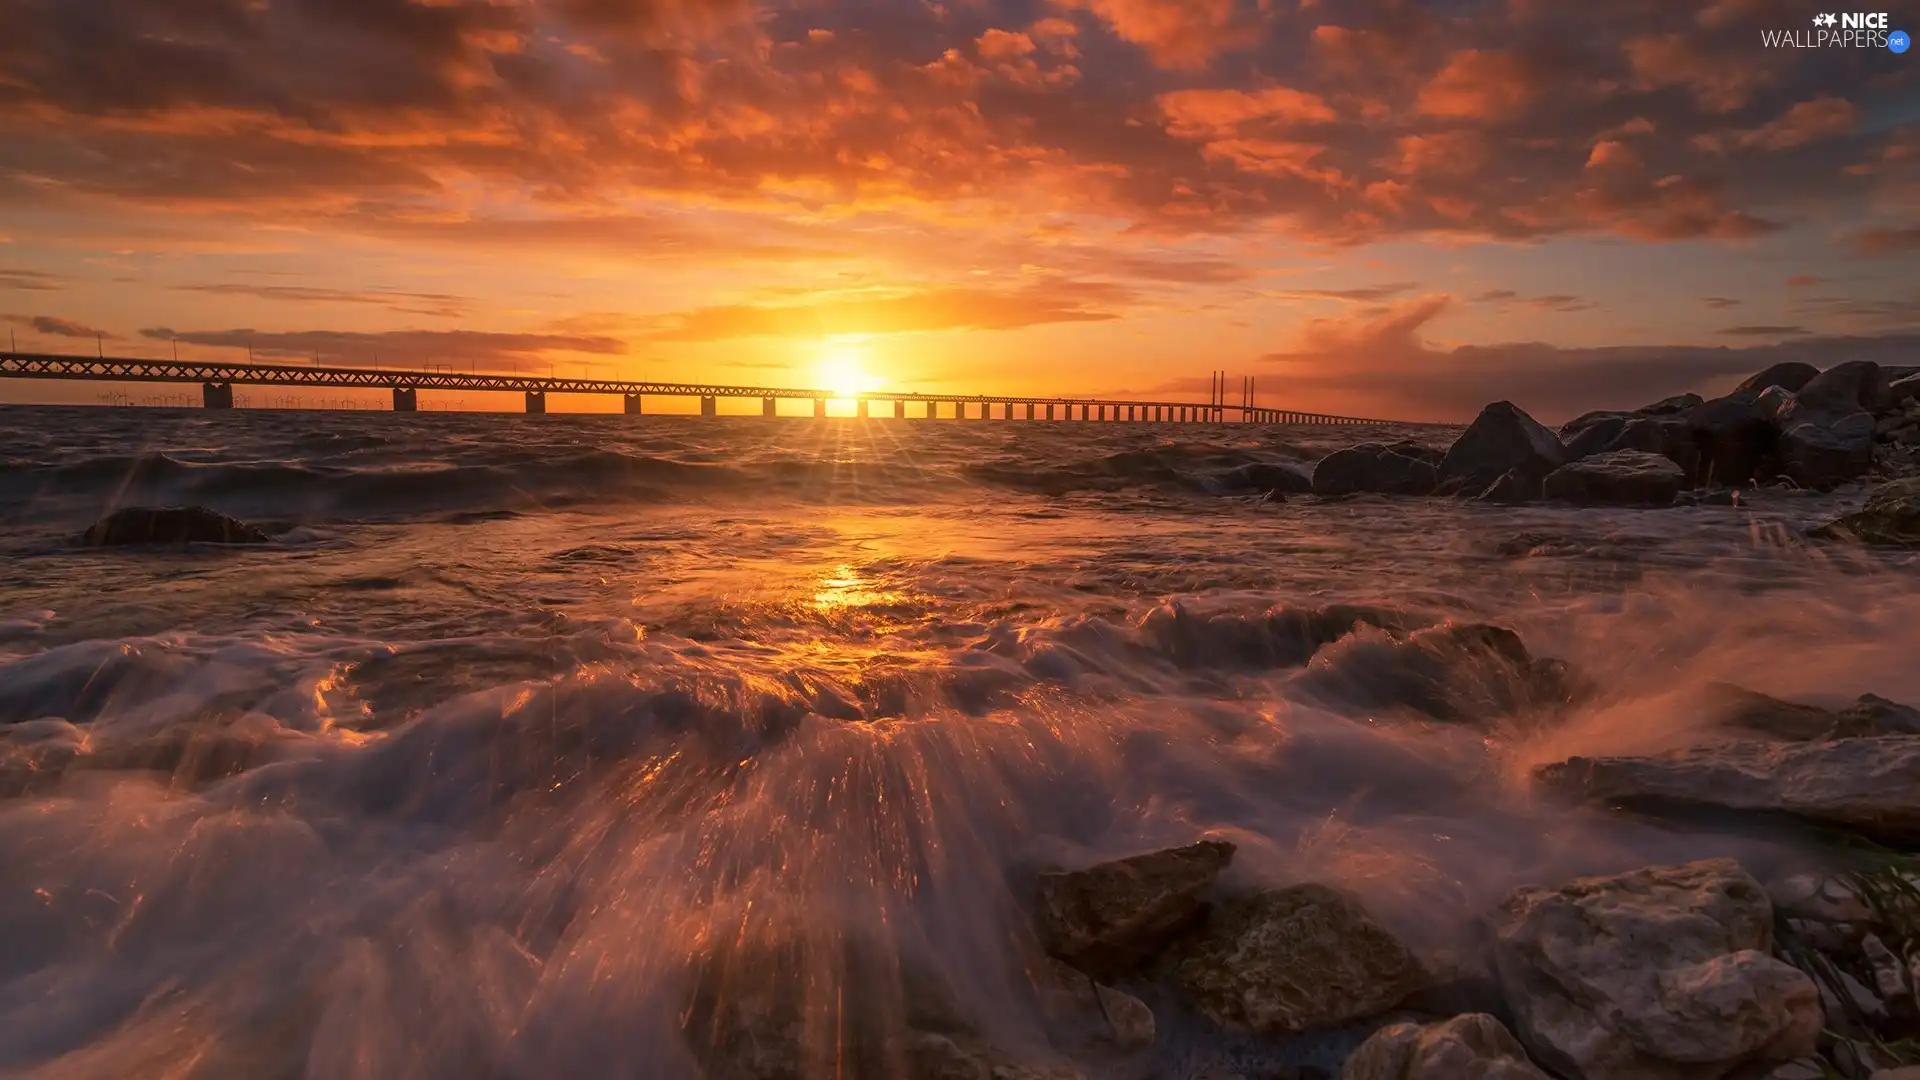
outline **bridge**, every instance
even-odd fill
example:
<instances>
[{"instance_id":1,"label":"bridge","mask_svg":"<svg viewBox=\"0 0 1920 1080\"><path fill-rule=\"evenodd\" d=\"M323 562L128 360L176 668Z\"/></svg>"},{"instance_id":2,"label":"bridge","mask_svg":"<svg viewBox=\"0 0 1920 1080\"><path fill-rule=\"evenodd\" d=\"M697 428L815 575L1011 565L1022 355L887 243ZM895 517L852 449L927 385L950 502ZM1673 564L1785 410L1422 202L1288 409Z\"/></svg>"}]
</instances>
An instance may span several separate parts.
<instances>
[{"instance_id":1,"label":"bridge","mask_svg":"<svg viewBox=\"0 0 1920 1080\"><path fill-rule=\"evenodd\" d=\"M908 418L910 405L918 406L917 416L989 419L996 404L1003 420L1014 420L1016 406L1024 407L1024 419L1350 426L1378 426L1396 422L1262 407L1252 403L1253 381L1244 382L1241 405L1226 404L1223 373L1216 373L1214 402L1121 400L1067 396L1039 397L878 392L854 396L831 390L531 376L469 372L282 365L251 362L211 362L0 352L0 378L128 383L199 384L206 409L233 409L235 386L272 386L390 390L394 412L417 412L420 390L522 393L528 414L544 414L549 394L621 395L627 415L641 415L645 397L699 399L701 416L716 416L719 399L759 399L764 416L777 416L777 403L784 399L811 400L815 417L826 417L828 401L854 400L858 418L870 417L872 401L891 402L895 418Z\"/></svg>"}]
</instances>

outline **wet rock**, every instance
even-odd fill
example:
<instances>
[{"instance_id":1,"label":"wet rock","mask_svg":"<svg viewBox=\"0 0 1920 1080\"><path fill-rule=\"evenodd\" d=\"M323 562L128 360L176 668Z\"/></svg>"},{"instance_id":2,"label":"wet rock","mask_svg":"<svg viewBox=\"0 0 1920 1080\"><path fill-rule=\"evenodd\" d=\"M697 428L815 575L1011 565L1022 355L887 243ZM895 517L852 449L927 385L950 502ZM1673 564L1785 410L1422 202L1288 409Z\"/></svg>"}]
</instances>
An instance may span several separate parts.
<instances>
[{"instance_id":1,"label":"wet rock","mask_svg":"<svg viewBox=\"0 0 1920 1080\"><path fill-rule=\"evenodd\" d=\"M1578 678L1560 662L1534 658L1518 635L1508 628L1480 623L1450 623L1403 635L1357 635L1329 646L1314 656L1299 684L1344 709L1382 712L1404 708L1441 721L1479 723L1530 712L1567 702L1581 689Z\"/></svg>"},{"instance_id":2,"label":"wet rock","mask_svg":"<svg viewBox=\"0 0 1920 1080\"><path fill-rule=\"evenodd\" d=\"M1814 740L1827 738L1833 734L1839 722L1837 714L1820 707L1784 701L1728 683L1717 682L1706 685L1702 693L1702 707L1718 725L1790 740Z\"/></svg>"},{"instance_id":3,"label":"wet rock","mask_svg":"<svg viewBox=\"0 0 1920 1080\"><path fill-rule=\"evenodd\" d=\"M1589 801L1654 812L1701 810L1796 817L1816 824L1849 829L1874 839L1897 844L1920 838L1920 736L1886 736L1805 743L1741 742L1691 748L1654 756L1577 758L1536 768L1534 776L1543 787Z\"/></svg>"},{"instance_id":4,"label":"wet rock","mask_svg":"<svg viewBox=\"0 0 1920 1080\"><path fill-rule=\"evenodd\" d=\"M1719 859L1574 881L1558 888L1527 887L1513 892L1493 916L1496 968L1516 1021L1515 1031L1540 1065L1572 1080L1711 1080L1811 1055L1823 1026L1818 991L1809 976L1771 956L1773 916L1766 892L1732 860Z\"/></svg>"},{"instance_id":5,"label":"wet rock","mask_svg":"<svg viewBox=\"0 0 1920 1080\"><path fill-rule=\"evenodd\" d=\"M1883 1001L1891 1003L1908 1001L1909 995L1905 963L1873 933L1868 933L1862 937L1861 950L1874 981L1873 989Z\"/></svg>"},{"instance_id":6,"label":"wet rock","mask_svg":"<svg viewBox=\"0 0 1920 1080\"><path fill-rule=\"evenodd\" d=\"M1768 1072L1761 1080L1827 1080L1828 1074L1822 1060L1816 1057L1805 1057L1779 1066Z\"/></svg>"},{"instance_id":7,"label":"wet rock","mask_svg":"<svg viewBox=\"0 0 1920 1080\"><path fill-rule=\"evenodd\" d=\"M1530 1062L1518 1040L1497 1018L1483 1013L1473 1013L1426 1025L1400 1022L1378 1030L1349 1057L1342 1073L1342 1080L1548 1080L1547 1076Z\"/></svg>"},{"instance_id":8,"label":"wet rock","mask_svg":"<svg viewBox=\"0 0 1920 1080\"><path fill-rule=\"evenodd\" d=\"M1483 491L1511 470L1519 470L1524 474L1542 477L1567 462L1567 451L1558 436L1511 403L1503 401L1488 405L1452 445L1441 463L1439 479L1443 485L1458 485L1461 490Z\"/></svg>"},{"instance_id":9,"label":"wet rock","mask_svg":"<svg viewBox=\"0 0 1920 1080\"><path fill-rule=\"evenodd\" d=\"M1870 693L1861 695L1854 703L1841 710L1837 717L1836 733L1844 737L1854 737L1878 735L1920 735L1920 709L1894 702Z\"/></svg>"},{"instance_id":10,"label":"wet rock","mask_svg":"<svg viewBox=\"0 0 1920 1080\"><path fill-rule=\"evenodd\" d=\"M1560 535L1530 532L1519 534L1501 542L1495 549L1498 554L1509 557L1577 554L1585 549L1578 542L1571 538Z\"/></svg>"},{"instance_id":11,"label":"wet rock","mask_svg":"<svg viewBox=\"0 0 1920 1080\"><path fill-rule=\"evenodd\" d=\"M1707 401L1682 415L1689 435L1698 453L1698 462L1693 480L1699 485L1740 486L1751 483L1756 472L1773 454L1778 436L1770 414L1749 397L1735 395Z\"/></svg>"},{"instance_id":12,"label":"wet rock","mask_svg":"<svg viewBox=\"0 0 1920 1080\"><path fill-rule=\"evenodd\" d=\"M1427 978L1411 951L1381 926L1353 898L1323 885L1307 884L1245 896L1213 911L1199 934L1181 944L1172 973L1174 983L1203 1013L1227 1027L1265 1033L1295 1032L1357 1020L1384 1013L1423 985Z\"/></svg>"},{"instance_id":13,"label":"wet rock","mask_svg":"<svg viewBox=\"0 0 1920 1080\"><path fill-rule=\"evenodd\" d=\"M1425 455L1414 451L1420 449L1409 444L1387 444L1369 443L1337 451L1322 459L1314 469L1311 492L1322 497L1368 493L1416 496L1431 495L1438 485L1438 471Z\"/></svg>"},{"instance_id":14,"label":"wet rock","mask_svg":"<svg viewBox=\"0 0 1920 1080\"><path fill-rule=\"evenodd\" d=\"M258 527L202 507L177 507L173 508L127 508L115 511L86 530L78 541L85 546L116 546L199 543L232 545L267 543L271 538Z\"/></svg>"},{"instance_id":15,"label":"wet rock","mask_svg":"<svg viewBox=\"0 0 1920 1080\"><path fill-rule=\"evenodd\" d=\"M1880 486L1872 493L1862 510L1812 530L1810 534L1816 538L1840 540L1889 547L1920 548L1920 478L1910 478Z\"/></svg>"},{"instance_id":16,"label":"wet rock","mask_svg":"<svg viewBox=\"0 0 1920 1080\"><path fill-rule=\"evenodd\" d=\"M1897 1068L1879 1069L1871 1073L1869 1080L1920 1080L1920 1066L1905 1066Z\"/></svg>"},{"instance_id":17,"label":"wet rock","mask_svg":"<svg viewBox=\"0 0 1920 1080\"><path fill-rule=\"evenodd\" d=\"M1055 1047L1065 1053L1084 1058L1134 1054L1153 1045L1156 1035L1156 1021L1150 1008L1137 997L1097 982L1090 976L1056 960L1048 959L1034 979L1042 1018Z\"/></svg>"},{"instance_id":18,"label":"wet rock","mask_svg":"<svg viewBox=\"0 0 1920 1080\"><path fill-rule=\"evenodd\" d=\"M1666 398L1637 410L1638 414L1645 416L1668 416L1681 414L1695 406L1702 404L1704 400L1700 395L1691 392Z\"/></svg>"},{"instance_id":19,"label":"wet rock","mask_svg":"<svg viewBox=\"0 0 1920 1080\"><path fill-rule=\"evenodd\" d=\"M1861 411L1839 416L1812 413L1802 407L1796 407L1783 418L1776 447L1780 473L1802 487L1825 490L1862 477L1872 468L1875 423L1871 414Z\"/></svg>"},{"instance_id":20,"label":"wet rock","mask_svg":"<svg viewBox=\"0 0 1920 1080\"><path fill-rule=\"evenodd\" d=\"M1140 855L1080 870L1042 874L1038 883L1036 921L1041 942L1049 954L1095 977L1110 978L1138 969L1154 959L1172 939L1191 927L1207 910L1199 896L1231 862L1235 847L1226 841L1208 840L1184 847Z\"/></svg>"},{"instance_id":21,"label":"wet rock","mask_svg":"<svg viewBox=\"0 0 1920 1080\"><path fill-rule=\"evenodd\" d=\"M1799 362L1783 362L1772 366L1742 382L1734 391L1734 395L1756 396L1769 387L1779 387L1789 392L1797 392L1820 374L1820 369L1810 364Z\"/></svg>"},{"instance_id":22,"label":"wet rock","mask_svg":"<svg viewBox=\"0 0 1920 1080\"><path fill-rule=\"evenodd\" d=\"M1825 370L1794 392L1796 400L1805 409L1834 416L1843 416L1858 412L1872 414L1884 412L1892 407L1893 399L1886 374L1877 363L1870 361L1848 361Z\"/></svg>"},{"instance_id":23,"label":"wet rock","mask_svg":"<svg viewBox=\"0 0 1920 1080\"><path fill-rule=\"evenodd\" d=\"M1920 374L1892 381L1889 385L1889 400L1892 406L1902 407L1909 403L1920 399Z\"/></svg>"},{"instance_id":24,"label":"wet rock","mask_svg":"<svg viewBox=\"0 0 1920 1080\"><path fill-rule=\"evenodd\" d=\"M1541 500L1543 487L1541 478L1529 469L1513 469L1504 474L1478 496L1481 501L1505 505L1522 505Z\"/></svg>"},{"instance_id":25,"label":"wet rock","mask_svg":"<svg viewBox=\"0 0 1920 1080\"><path fill-rule=\"evenodd\" d=\"M1623 414L1607 414L1595 418L1577 428L1570 424L1560 430L1569 460L1575 460L1613 449L1615 442L1625 430L1633 417Z\"/></svg>"},{"instance_id":26,"label":"wet rock","mask_svg":"<svg viewBox=\"0 0 1920 1080\"><path fill-rule=\"evenodd\" d=\"M1219 477L1220 486L1229 491L1277 492L1286 495L1311 493L1313 488L1312 477L1301 470L1287 465L1258 462L1249 462L1227 471Z\"/></svg>"},{"instance_id":27,"label":"wet rock","mask_svg":"<svg viewBox=\"0 0 1920 1080\"><path fill-rule=\"evenodd\" d=\"M1680 465L1661 455L1635 450L1616 450L1581 459L1559 468L1545 478L1543 489L1546 498L1573 502L1583 505L1627 505L1670 506L1687 479Z\"/></svg>"}]
</instances>

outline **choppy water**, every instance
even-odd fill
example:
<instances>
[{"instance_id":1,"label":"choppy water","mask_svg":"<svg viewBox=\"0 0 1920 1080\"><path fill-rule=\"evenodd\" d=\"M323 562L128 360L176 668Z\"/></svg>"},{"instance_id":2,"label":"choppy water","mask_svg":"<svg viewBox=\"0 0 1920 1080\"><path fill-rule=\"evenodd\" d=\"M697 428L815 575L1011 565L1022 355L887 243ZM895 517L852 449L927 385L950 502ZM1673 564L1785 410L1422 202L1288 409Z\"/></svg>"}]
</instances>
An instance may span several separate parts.
<instances>
[{"instance_id":1,"label":"choppy water","mask_svg":"<svg viewBox=\"0 0 1920 1080\"><path fill-rule=\"evenodd\" d=\"M1435 500L1272 501L1235 488L1232 469L1254 462L1309 464L1351 433L1015 423L0 410L0 1075L12 1077L696 1077L700 1070L682 1032L690 955L780 926L822 942L857 937L945 972L970 1015L1001 1045L1044 1056L1024 974L1039 955L1023 920L1026 872L1218 835L1241 845L1229 885L1316 879L1348 887L1422 947L1461 947L1473 916L1518 883L1728 853L1762 873L1804 860L1801 838L1652 826L1535 801L1522 782L1527 765L1576 752L1658 749L1693 737L1685 693L1715 678L1834 704L1865 691L1920 700L1920 592L1914 560L1808 546L1798 533L1858 494L1659 511L1522 510ZM271 548L240 551L80 551L65 541L113 505L197 503L292 530ZM1409 646L1360 619L1399 632L1452 619L1515 628L1536 656L1565 658L1600 690L1572 709L1529 698L1503 663ZM1158 1055L1112 1076L1194 1077L1222 1054L1325 1058L1328 1042L1246 1045L1167 1014ZM850 1008L828 972L812 984L821 1013ZM1553 537L1520 556L1499 549L1527 531Z\"/></svg>"}]
</instances>

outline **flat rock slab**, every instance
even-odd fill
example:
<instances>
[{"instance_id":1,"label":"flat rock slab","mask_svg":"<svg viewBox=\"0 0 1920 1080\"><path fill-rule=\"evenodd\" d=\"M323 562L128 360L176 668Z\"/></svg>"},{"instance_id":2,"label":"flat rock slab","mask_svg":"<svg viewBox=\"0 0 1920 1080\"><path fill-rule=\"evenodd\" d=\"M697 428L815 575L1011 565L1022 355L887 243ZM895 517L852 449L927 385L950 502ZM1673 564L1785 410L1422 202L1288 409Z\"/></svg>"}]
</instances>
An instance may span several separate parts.
<instances>
[{"instance_id":1,"label":"flat rock slab","mask_svg":"<svg viewBox=\"0 0 1920 1080\"><path fill-rule=\"evenodd\" d=\"M1846 828L1875 839L1904 844L1920 836L1920 736L1892 735L1806 743L1740 742L1691 748L1657 756L1578 758L1537 768L1534 778L1546 788L1590 801L1646 810L1698 808L1749 813L1787 815L1821 825Z\"/></svg>"},{"instance_id":2,"label":"flat rock slab","mask_svg":"<svg viewBox=\"0 0 1920 1080\"><path fill-rule=\"evenodd\" d=\"M1685 469L1665 455L1642 450L1620 449L1593 455L1560 467L1545 478L1543 493L1546 498L1573 502L1584 505L1623 505L1670 506L1687 480Z\"/></svg>"},{"instance_id":3,"label":"flat rock slab","mask_svg":"<svg viewBox=\"0 0 1920 1080\"><path fill-rule=\"evenodd\" d=\"M1172 973L1174 983L1205 1015L1230 1028L1266 1033L1287 1033L1340 1024L1382 1014L1426 984L1429 978L1408 948L1373 919L1355 899L1324 885L1306 884L1242 897L1214 911L1197 937L1183 943Z\"/></svg>"},{"instance_id":4,"label":"flat rock slab","mask_svg":"<svg viewBox=\"0 0 1920 1080\"><path fill-rule=\"evenodd\" d=\"M1569 1080L1719 1080L1812 1054L1824 1022L1817 987L1803 972L1771 956L1773 911L1766 891L1732 860L1720 859L1573 881L1557 888L1527 887L1511 894L1492 917L1497 975L1520 1037L1536 1062Z\"/></svg>"},{"instance_id":5,"label":"flat rock slab","mask_svg":"<svg viewBox=\"0 0 1920 1080\"><path fill-rule=\"evenodd\" d=\"M1230 863L1236 848L1225 841L1212 840L1106 863L1082 870L1042 874L1037 887L1036 926L1047 953L1096 977L1109 978L1134 970L1153 960L1173 937L1190 928L1206 910L1200 895Z\"/></svg>"}]
</instances>

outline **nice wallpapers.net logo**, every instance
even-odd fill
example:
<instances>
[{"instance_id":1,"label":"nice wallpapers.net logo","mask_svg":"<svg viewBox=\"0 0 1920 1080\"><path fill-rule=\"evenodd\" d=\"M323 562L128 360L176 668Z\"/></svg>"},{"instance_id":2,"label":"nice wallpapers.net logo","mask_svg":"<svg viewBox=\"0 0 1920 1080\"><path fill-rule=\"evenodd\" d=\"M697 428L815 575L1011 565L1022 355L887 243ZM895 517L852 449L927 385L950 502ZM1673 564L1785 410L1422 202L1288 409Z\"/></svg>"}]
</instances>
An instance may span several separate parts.
<instances>
[{"instance_id":1,"label":"nice wallpapers.net logo","mask_svg":"<svg viewBox=\"0 0 1920 1080\"><path fill-rule=\"evenodd\" d=\"M1885 48L1896 54L1905 54L1912 43L1907 31L1892 29L1888 12L1842 12L1814 14L1810 19L1811 27L1787 30L1763 30L1763 44L1770 48Z\"/></svg>"}]
</instances>

